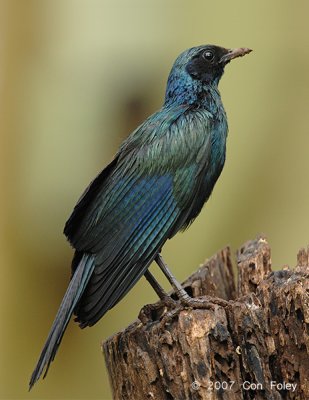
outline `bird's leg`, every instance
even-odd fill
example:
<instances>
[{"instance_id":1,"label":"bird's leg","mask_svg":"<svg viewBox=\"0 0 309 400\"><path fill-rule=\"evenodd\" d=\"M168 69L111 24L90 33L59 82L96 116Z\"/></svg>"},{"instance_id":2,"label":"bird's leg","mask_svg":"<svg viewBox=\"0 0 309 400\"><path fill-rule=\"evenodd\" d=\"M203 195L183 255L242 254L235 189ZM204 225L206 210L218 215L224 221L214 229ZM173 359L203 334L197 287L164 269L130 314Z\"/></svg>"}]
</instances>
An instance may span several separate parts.
<instances>
[{"instance_id":1,"label":"bird's leg","mask_svg":"<svg viewBox=\"0 0 309 400\"><path fill-rule=\"evenodd\" d=\"M147 280L155 291L158 296L165 304L170 306L173 305L174 307L175 303L175 302L162 287L158 281L156 279L151 273L149 270L147 270L144 275Z\"/></svg>"},{"instance_id":2,"label":"bird's leg","mask_svg":"<svg viewBox=\"0 0 309 400\"><path fill-rule=\"evenodd\" d=\"M145 305L141 310L138 317L142 323L147 324L151 319L151 321L163 319L165 321L167 317L163 317L171 314L166 310L171 309L175 309L177 305L176 301L171 298L165 291L148 269L144 275L147 280L155 291L161 300L161 302Z\"/></svg>"},{"instance_id":3,"label":"bird's leg","mask_svg":"<svg viewBox=\"0 0 309 400\"><path fill-rule=\"evenodd\" d=\"M186 300L191 299L191 298L172 274L167 265L164 261L160 253L159 252L155 259L156 262L170 283L178 296L180 300Z\"/></svg>"},{"instance_id":4,"label":"bird's leg","mask_svg":"<svg viewBox=\"0 0 309 400\"><path fill-rule=\"evenodd\" d=\"M222 299L215 298L211 298L211 301L206 298L200 299L202 298L191 298L181 285L176 279L173 275L164 261L160 253L159 252L155 259L156 262L172 286L180 301L183 305L191 307L204 308L208 308L213 309L215 304L223 306L227 306L228 302Z\"/></svg>"}]
</instances>

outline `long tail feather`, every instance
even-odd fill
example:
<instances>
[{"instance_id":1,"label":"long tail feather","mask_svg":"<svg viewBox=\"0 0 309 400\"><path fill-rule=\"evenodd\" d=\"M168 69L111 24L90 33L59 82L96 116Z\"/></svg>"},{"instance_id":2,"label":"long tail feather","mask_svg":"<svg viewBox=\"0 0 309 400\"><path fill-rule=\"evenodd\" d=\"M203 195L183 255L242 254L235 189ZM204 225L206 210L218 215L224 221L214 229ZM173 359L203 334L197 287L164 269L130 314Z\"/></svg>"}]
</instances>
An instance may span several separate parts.
<instances>
[{"instance_id":1,"label":"long tail feather","mask_svg":"<svg viewBox=\"0 0 309 400\"><path fill-rule=\"evenodd\" d=\"M29 391L40 377L45 369L44 378L48 371L51 362L53 361L62 339L63 335L75 308L90 278L95 266L93 256L84 253L73 275L67 290L58 311L39 359L37 364L32 374L29 385Z\"/></svg>"}]
</instances>

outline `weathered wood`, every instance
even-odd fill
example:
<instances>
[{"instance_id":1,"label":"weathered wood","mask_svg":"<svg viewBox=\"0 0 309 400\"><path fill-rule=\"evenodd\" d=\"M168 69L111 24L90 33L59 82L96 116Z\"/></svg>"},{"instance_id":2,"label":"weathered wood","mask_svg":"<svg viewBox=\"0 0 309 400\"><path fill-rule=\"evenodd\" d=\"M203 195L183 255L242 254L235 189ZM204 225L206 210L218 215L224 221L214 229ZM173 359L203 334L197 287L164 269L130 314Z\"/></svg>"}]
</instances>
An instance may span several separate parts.
<instances>
[{"instance_id":1,"label":"weathered wood","mask_svg":"<svg viewBox=\"0 0 309 400\"><path fill-rule=\"evenodd\" d=\"M302 249L298 255L298 266L293 270L271 271L270 250L265 238L259 238L246 244L237 252L237 263L239 272L238 293L236 291L229 248L220 252L207 262L182 285L192 297L207 296L209 300L213 299L213 309L187 309L180 307L172 312L159 302L154 305L144 306L139 319L123 331L108 339L102 346L115 400L126 399L135 400L154 399L158 400L207 399L309 399L309 251ZM225 306L216 304L214 297L229 300Z\"/></svg>"},{"instance_id":2,"label":"weathered wood","mask_svg":"<svg viewBox=\"0 0 309 400\"><path fill-rule=\"evenodd\" d=\"M271 271L271 267L270 248L268 242L262 237L260 237L254 241L247 241L237 252L238 276L238 296L248 294L252 292L255 293L257 288L260 283Z\"/></svg>"}]
</instances>

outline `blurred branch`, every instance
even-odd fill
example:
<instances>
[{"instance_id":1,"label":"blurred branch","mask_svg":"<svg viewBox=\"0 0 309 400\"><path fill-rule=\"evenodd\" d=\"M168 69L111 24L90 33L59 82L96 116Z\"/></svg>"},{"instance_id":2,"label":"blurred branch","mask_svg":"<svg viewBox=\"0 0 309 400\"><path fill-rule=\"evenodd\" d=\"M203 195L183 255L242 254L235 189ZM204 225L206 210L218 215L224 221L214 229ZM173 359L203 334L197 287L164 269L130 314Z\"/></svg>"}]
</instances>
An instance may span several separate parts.
<instances>
[{"instance_id":1,"label":"blurred branch","mask_svg":"<svg viewBox=\"0 0 309 400\"><path fill-rule=\"evenodd\" d=\"M238 289L236 293L230 253L228 248L220 252L208 261L182 285L192 297L208 295L228 300L226 307L213 303L214 309L179 309L170 313L161 302L143 307L138 321L109 339L102 345L113 391L114 399L250 399L309 399L308 373L309 369L309 272L308 251L300 250L298 257L298 266L293 270L288 269L272 272L269 245L263 237L245 244L237 253L237 263L239 274Z\"/></svg>"}]
</instances>

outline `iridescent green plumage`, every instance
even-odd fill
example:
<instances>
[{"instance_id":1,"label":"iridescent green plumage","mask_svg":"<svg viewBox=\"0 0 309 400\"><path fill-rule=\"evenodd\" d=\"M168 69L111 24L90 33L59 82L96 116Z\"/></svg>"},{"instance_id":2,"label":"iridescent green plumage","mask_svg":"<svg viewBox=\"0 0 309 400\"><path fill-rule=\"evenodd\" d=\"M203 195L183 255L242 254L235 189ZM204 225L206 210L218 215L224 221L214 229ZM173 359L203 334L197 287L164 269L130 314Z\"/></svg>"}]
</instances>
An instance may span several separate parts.
<instances>
[{"instance_id":1,"label":"iridescent green plumage","mask_svg":"<svg viewBox=\"0 0 309 400\"><path fill-rule=\"evenodd\" d=\"M72 264L72 279L30 382L30 388L54 358L70 316L74 312L81 327L93 325L124 296L145 272L168 238L189 225L199 213L210 195L224 165L227 123L217 86L228 60L247 53L249 49L239 49L233 52L216 46L201 46L187 50L178 57L172 69L168 80L164 105L160 110L151 116L126 139L113 160L90 185L77 204L63 231L76 251Z\"/></svg>"}]
</instances>

